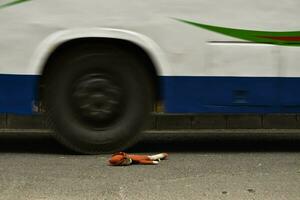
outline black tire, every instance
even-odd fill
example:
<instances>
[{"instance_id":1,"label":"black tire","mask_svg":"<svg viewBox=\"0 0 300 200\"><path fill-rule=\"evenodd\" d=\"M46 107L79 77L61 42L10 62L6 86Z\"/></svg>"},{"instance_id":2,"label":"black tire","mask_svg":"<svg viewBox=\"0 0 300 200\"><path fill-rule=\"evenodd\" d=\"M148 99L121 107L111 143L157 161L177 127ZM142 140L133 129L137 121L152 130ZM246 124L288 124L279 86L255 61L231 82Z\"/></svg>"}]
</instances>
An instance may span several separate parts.
<instances>
[{"instance_id":1,"label":"black tire","mask_svg":"<svg viewBox=\"0 0 300 200\"><path fill-rule=\"evenodd\" d=\"M94 154L118 151L122 150L135 142L148 116L152 106L152 85L143 63L136 55L123 46L119 47L107 44L84 44L69 49L57 55L47 68L51 69L45 74L45 86L44 93L48 123L55 131L55 135L59 141L76 152L87 154Z\"/></svg>"}]
</instances>

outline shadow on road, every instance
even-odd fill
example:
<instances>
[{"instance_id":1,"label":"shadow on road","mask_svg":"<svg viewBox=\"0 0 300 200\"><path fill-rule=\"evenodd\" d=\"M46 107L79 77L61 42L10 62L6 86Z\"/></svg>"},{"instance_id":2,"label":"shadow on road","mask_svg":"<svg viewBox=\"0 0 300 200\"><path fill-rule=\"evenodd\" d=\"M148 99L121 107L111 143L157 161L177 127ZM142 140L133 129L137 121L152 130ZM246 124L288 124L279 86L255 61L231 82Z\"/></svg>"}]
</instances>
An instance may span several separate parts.
<instances>
[{"instance_id":1,"label":"shadow on road","mask_svg":"<svg viewBox=\"0 0 300 200\"><path fill-rule=\"evenodd\" d=\"M258 134L252 135L251 133L247 134L240 135L220 134L195 134L197 133L189 134L176 134L170 133L172 134L157 135L159 134L151 134L145 135L143 140L128 150L135 152L182 152L250 152L300 152L300 135L290 134Z\"/></svg>"},{"instance_id":2,"label":"shadow on road","mask_svg":"<svg viewBox=\"0 0 300 200\"><path fill-rule=\"evenodd\" d=\"M52 136L47 134L32 133L12 133L4 134L0 133L0 152L11 153L26 153L49 154L71 154L73 153L58 143Z\"/></svg>"},{"instance_id":3,"label":"shadow on road","mask_svg":"<svg viewBox=\"0 0 300 200\"><path fill-rule=\"evenodd\" d=\"M250 133L246 135L214 134L205 134L189 133L185 134L171 133L152 133L148 134L145 134L142 140L132 147L127 150L130 152L179 152L185 153L192 152L239 152L300 152L300 135L290 134L265 134L267 135L257 134L253 135ZM53 139L50 135L46 134L28 133L24 134L18 133L19 134L10 133L8 134L0 134L0 152L5 153L25 153L48 154L74 154L74 153L65 148Z\"/></svg>"}]
</instances>

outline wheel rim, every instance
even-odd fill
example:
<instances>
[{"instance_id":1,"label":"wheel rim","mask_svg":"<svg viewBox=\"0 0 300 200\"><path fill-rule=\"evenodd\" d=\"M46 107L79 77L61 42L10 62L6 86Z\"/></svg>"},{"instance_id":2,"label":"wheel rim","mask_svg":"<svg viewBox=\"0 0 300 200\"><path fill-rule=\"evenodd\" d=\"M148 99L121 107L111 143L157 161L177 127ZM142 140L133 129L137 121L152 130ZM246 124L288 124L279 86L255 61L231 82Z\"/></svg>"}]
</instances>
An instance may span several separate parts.
<instances>
[{"instance_id":1,"label":"wheel rim","mask_svg":"<svg viewBox=\"0 0 300 200\"><path fill-rule=\"evenodd\" d=\"M104 73L86 73L78 78L74 81L71 93L71 100L72 110L80 121L83 124L92 128L101 129L106 128L110 126L116 122L120 117L124 106L122 89L121 85L118 80L114 77L108 74Z\"/></svg>"}]
</instances>

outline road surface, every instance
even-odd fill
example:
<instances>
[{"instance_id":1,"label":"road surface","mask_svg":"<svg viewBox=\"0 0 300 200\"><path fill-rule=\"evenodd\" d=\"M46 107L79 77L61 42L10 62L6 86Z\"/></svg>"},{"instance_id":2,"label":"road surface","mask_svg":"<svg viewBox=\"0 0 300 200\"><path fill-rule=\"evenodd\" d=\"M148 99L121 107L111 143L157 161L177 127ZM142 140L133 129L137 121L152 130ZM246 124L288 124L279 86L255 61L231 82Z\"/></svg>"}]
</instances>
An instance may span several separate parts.
<instances>
[{"instance_id":1,"label":"road surface","mask_svg":"<svg viewBox=\"0 0 300 200\"><path fill-rule=\"evenodd\" d=\"M214 200L219 199L256 200L300 200L300 137L293 134L283 136L279 135L265 134L267 136L255 135L232 136L219 133L210 135L191 133L185 133L159 133L145 134L143 141L131 148L129 152L150 154L160 152L169 152L170 158L156 166L144 166L112 167L107 165L108 155L87 156L81 155L75 155L61 146L47 134L28 133L24 134L11 133L7 134L0 134L0 200L36 200L49 199L53 200L118 199L138 200L143 199L203 199Z\"/></svg>"}]
</instances>

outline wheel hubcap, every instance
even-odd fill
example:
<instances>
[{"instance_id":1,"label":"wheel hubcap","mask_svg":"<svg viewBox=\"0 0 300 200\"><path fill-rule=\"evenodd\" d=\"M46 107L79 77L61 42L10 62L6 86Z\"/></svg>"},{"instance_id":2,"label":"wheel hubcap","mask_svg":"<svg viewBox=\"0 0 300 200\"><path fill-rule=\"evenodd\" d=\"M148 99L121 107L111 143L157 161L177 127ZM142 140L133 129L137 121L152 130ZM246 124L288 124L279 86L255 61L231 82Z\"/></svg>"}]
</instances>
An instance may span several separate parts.
<instances>
[{"instance_id":1,"label":"wheel hubcap","mask_svg":"<svg viewBox=\"0 0 300 200\"><path fill-rule=\"evenodd\" d=\"M117 83L112 76L106 74L98 73L91 73L83 76L77 80L75 82L72 93L72 100L73 106L78 115L84 120L93 126L105 126L117 119L120 113L122 96L120 87Z\"/></svg>"}]
</instances>

